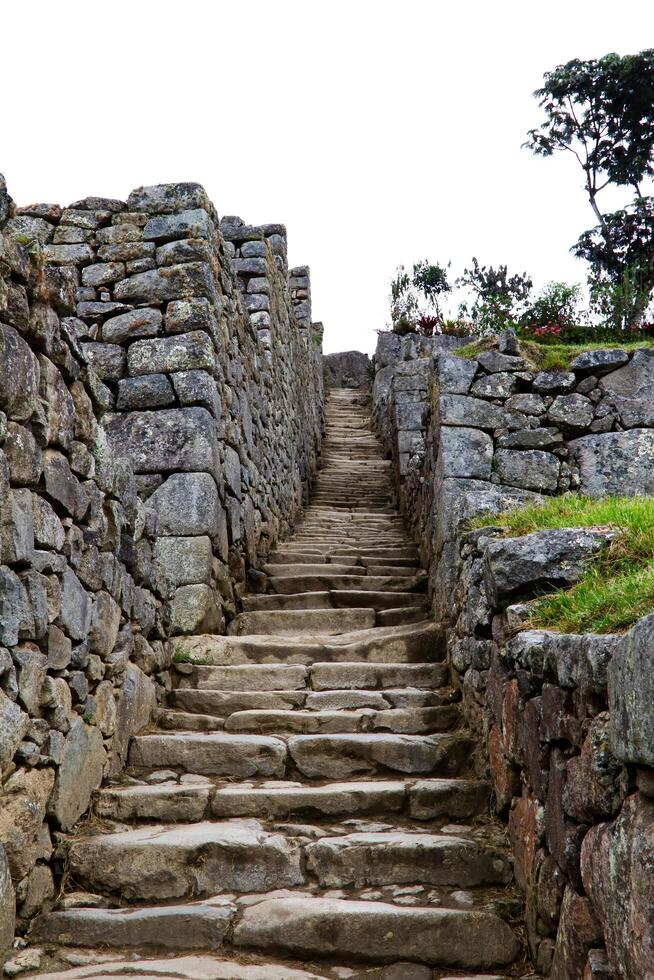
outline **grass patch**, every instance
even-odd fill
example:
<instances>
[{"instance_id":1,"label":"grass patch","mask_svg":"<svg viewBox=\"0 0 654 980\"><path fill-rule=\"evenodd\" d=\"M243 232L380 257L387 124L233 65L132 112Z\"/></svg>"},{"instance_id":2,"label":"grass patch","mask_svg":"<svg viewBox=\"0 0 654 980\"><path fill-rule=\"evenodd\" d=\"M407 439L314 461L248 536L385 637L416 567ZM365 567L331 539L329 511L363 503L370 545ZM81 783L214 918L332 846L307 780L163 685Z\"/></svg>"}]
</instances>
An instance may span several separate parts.
<instances>
[{"instance_id":1,"label":"grass patch","mask_svg":"<svg viewBox=\"0 0 654 980\"><path fill-rule=\"evenodd\" d=\"M654 341L647 339L642 339L625 343L617 341L608 341L583 344L540 344L534 341L520 340L520 352L530 364L540 370L564 370L568 369L573 360L581 354L593 350L620 349L628 352L653 347Z\"/></svg>"},{"instance_id":2,"label":"grass patch","mask_svg":"<svg viewBox=\"0 0 654 980\"><path fill-rule=\"evenodd\" d=\"M197 656L180 642L173 642L173 652L171 658L172 664L213 665L213 660Z\"/></svg>"},{"instance_id":3,"label":"grass patch","mask_svg":"<svg viewBox=\"0 0 654 980\"><path fill-rule=\"evenodd\" d=\"M541 505L531 505L499 515L485 515L471 522L471 527L480 528L490 526L501 527L506 536L519 536L545 529L604 526L615 527L620 533L605 553L589 563L583 578L573 588L558 590L535 600L531 617L525 626L529 628L542 628L572 633L617 633L626 631L642 616L654 610L654 497L614 497L597 500L573 494L549 498Z\"/></svg>"},{"instance_id":4,"label":"grass patch","mask_svg":"<svg viewBox=\"0 0 654 980\"><path fill-rule=\"evenodd\" d=\"M497 336L490 336L472 342L453 349L451 353L458 357L466 359L473 359L483 352L494 348L497 343Z\"/></svg>"},{"instance_id":5,"label":"grass patch","mask_svg":"<svg viewBox=\"0 0 654 980\"><path fill-rule=\"evenodd\" d=\"M654 340L643 338L632 342L609 341L580 344L542 344L519 337L520 354L525 360L528 366L538 370L567 370L574 359L583 353L594 350L618 349L630 352L644 348L654 347ZM473 359L483 352L493 348L497 342L495 336L475 341L454 350L454 354L465 359Z\"/></svg>"}]
</instances>

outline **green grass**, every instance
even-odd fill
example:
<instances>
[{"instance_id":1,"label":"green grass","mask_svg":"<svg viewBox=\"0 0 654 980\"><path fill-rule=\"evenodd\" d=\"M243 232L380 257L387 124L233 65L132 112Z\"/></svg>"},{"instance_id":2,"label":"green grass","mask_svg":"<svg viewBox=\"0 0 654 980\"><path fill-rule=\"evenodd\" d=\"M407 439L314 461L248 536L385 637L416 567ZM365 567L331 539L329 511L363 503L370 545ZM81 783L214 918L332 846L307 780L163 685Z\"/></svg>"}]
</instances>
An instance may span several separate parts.
<instances>
[{"instance_id":1,"label":"green grass","mask_svg":"<svg viewBox=\"0 0 654 980\"><path fill-rule=\"evenodd\" d=\"M598 500L568 493L560 497L548 498L542 506L532 505L499 515L485 515L471 522L471 527L501 526L506 536L519 536L541 530L557 528L610 526L621 532L604 554L589 563L582 579L570 589L556 591L535 600L531 617L525 625L530 628L542 628L572 633L617 633L626 631L642 616L654 610L654 497L614 497Z\"/></svg>"},{"instance_id":2,"label":"green grass","mask_svg":"<svg viewBox=\"0 0 654 980\"><path fill-rule=\"evenodd\" d=\"M213 665L213 660L196 656L192 651L185 647L181 642L173 642L173 652L170 661L174 664Z\"/></svg>"},{"instance_id":3,"label":"green grass","mask_svg":"<svg viewBox=\"0 0 654 980\"><path fill-rule=\"evenodd\" d=\"M617 349L631 351L654 346L654 340L645 338L630 342L608 341L584 344L540 344L536 342L519 338L520 353L531 367L540 370L567 370L574 359L582 353L593 350ZM453 353L466 359L473 359L484 351L493 348L497 338L484 338L456 349Z\"/></svg>"}]
</instances>

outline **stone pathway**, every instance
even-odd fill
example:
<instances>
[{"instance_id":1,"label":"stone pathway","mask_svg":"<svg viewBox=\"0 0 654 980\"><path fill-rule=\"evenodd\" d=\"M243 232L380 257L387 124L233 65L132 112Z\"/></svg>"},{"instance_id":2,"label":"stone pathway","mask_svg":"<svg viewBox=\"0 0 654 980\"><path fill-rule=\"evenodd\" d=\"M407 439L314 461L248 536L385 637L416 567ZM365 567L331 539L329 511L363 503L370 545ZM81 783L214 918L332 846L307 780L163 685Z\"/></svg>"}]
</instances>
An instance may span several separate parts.
<instances>
[{"instance_id":1,"label":"stone pathway","mask_svg":"<svg viewBox=\"0 0 654 980\"><path fill-rule=\"evenodd\" d=\"M191 636L178 646L175 688L155 730L133 739L126 776L98 793L94 818L73 837L68 852L64 895L57 910L40 918L32 932L32 946L42 949L41 976L237 978L377 977L394 980L481 972L519 975L520 946L505 917L517 905L501 830L488 817L488 785L472 777L472 741L460 727L456 693L449 688L440 628L429 620L425 578L390 494L391 478L360 393L336 389L329 397L322 470L302 522L262 569L258 593L247 595L228 636Z\"/></svg>"}]
</instances>

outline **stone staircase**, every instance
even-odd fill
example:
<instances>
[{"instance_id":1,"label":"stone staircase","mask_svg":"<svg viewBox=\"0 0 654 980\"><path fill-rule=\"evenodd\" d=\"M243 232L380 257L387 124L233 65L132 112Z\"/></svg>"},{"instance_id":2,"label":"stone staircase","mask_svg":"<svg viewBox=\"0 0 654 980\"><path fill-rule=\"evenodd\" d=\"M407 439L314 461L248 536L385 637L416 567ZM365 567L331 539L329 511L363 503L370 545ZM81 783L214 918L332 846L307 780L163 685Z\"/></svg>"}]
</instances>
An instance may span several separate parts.
<instances>
[{"instance_id":1,"label":"stone staircase","mask_svg":"<svg viewBox=\"0 0 654 980\"><path fill-rule=\"evenodd\" d=\"M334 390L329 396L323 462L312 500L294 534L254 576L258 590L248 595L227 636L193 636L176 645L176 685L153 730L133 739L127 774L98 793L93 819L73 837L67 849L64 893L59 908L36 921L31 941L47 950L49 969L92 960L70 959L66 946L110 950L116 962L99 973L78 968L65 976L125 976L135 950L142 958L132 975L229 977L352 977L417 978L499 970L501 976L520 975L520 945L507 920L517 905L501 829L489 817L489 789L472 772L473 743L460 725L457 693L449 688L441 631L429 618L425 577L392 499L389 467L371 430L364 397L358 391Z\"/></svg>"}]
</instances>

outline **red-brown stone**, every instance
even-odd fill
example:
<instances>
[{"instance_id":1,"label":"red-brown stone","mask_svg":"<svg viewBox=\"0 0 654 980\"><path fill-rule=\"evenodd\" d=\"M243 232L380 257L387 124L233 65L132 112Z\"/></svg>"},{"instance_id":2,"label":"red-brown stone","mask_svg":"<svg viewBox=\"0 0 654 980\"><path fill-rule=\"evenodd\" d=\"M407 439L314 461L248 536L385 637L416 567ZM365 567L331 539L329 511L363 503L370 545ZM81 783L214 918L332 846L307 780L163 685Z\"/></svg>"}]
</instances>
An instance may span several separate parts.
<instances>
[{"instance_id":1,"label":"red-brown stone","mask_svg":"<svg viewBox=\"0 0 654 980\"><path fill-rule=\"evenodd\" d=\"M532 886L536 853L542 834L542 808L536 798L524 794L521 798L515 800L509 815L509 835L515 862L514 869L515 877L519 886L524 892Z\"/></svg>"},{"instance_id":2,"label":"red-brown stone","mask_svg":"<svg viewBox=\"0 0 654 980\"><path fill-rule=\"evenodd\" d=\"M572 888L568 887L565 892L562 904L560 919L550 976L550 980L581 980L587 961L589 949L601 942L601 931L588 899L577 894ZM635 975L631 980L636 980Z\"/></svg>"},{"instance_id":3,"label":"red-brown stone","mask_svg":"<svg viewBox=\"0 0 654 980\"><path fill-rule=\"evenodd\" d=\"M619 815L614 821L594 827L586 836L582 849L582 872L584 888L603 927L605 944L611 966L617 977L627 980L643 980L654 975L654 801L635 793L626 800Z\"/></svg>"},{"instance_id":4,"label":"red-brown stone","mask_svg":"<svg viewBox=\"0 0 654 980\"><path fill-rule=\"evenodd\" d=\"M487 743L491 778L495 799L496 809L498 813L502 814L506 813L514 796L518 795L520 786L519 773L504 755L499 730L493 725L489 732Z\"/></svg>"}]
</instances>

